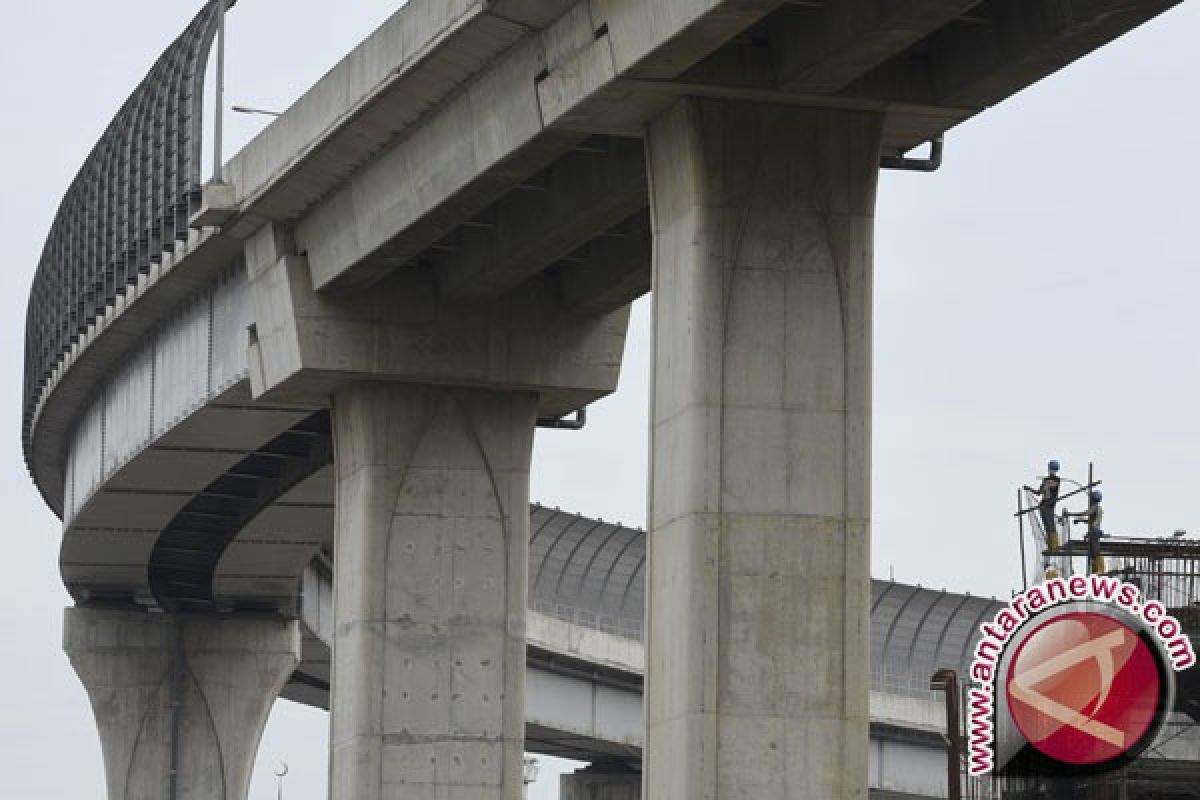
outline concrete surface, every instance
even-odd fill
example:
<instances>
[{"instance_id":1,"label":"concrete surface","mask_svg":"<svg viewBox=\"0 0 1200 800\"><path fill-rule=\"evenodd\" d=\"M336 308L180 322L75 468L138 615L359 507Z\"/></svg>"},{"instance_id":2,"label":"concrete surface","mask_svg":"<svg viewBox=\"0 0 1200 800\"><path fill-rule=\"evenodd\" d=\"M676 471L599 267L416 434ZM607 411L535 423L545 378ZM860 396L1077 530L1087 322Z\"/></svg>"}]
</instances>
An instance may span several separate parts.
<instances>
[{"instance_id":1,"label":"concrete surface","mask_svg":"<svg viewBox=\"0 0 1200 800\"><path fill-rule=\"evenodd\" d=\"M514 800L521 792L525 703L525 620L528 534L528 474L536 415L536 395L382 384L354 384L338 392L333 401L337 480L337 499L331 747L331 795L338 800L451 797Z\"/></svg>"},{"instance_id":2,"label":"concrete surface","mask_svg":"<svg viewBox=\"0 0 1200 800\"><path fill-rule=\"evenodd\" d=\"M273 702L299 662L300 637L297 622L271 617L184 617L78 607L66 610L63 645L92 702L104 756L109 800L161 800L168 798L173 737L172 714L173 686L180 686L178 798L193 800L246 800L258 744ZM182 636L183 663L175 684L175 636Z\"/></svg>"},{"instance_id":3,"label":"concrete surface","mask_svg":"<svg viewBox=\"0 0 1200 800\"><path fill-rule=\"evenodd\" d=\"M423 269L402 270L367 292L318 294L311 288L305 256L292 255L287 233L266 225L248 244L247 257L256 333L250 344L250 376L255 398L273 402L281 400L327 403L327 397L347 382L370 379L536 392L541 416L566 413L606 395L616 388L629 316L628 306L598 317L578 315L565 309L552 284L539 278L482 306L465 306L442 298L434 273Z\"/></svg>"},{"instance_id":4,"label":"concrete surface","mask_svg":"<svg viewBox=\"0 0 1200 800\"><path fill-rule=\"evenodd\" d=\"M867 789L872 222L882 119L872 114L831 112L690 99L676 105L648 129L655 258L648 629L646 793L655 800L865 798Z\"/></svg>"}]
</instances>

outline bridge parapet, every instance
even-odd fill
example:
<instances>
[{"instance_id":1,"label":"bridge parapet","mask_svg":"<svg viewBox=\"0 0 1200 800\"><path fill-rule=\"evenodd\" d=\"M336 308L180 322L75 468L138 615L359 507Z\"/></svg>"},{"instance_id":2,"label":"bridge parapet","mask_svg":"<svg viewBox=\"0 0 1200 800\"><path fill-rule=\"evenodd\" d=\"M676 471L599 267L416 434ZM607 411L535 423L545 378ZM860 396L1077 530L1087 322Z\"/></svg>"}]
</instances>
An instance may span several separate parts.
<instances>
[{"instance_id":1,"label":"bridge parapet","mask_svg":"<svg viewBox=\"0 0 1200 800\"><path fill-rule=\"evenodd\" d=\"M189 239L188 219L199 206L201 185L201 143L204 75L208 52L216 30L218 3L231 0L210 0L164 53L119 110L84 163L64 197L49 234L32 284L27 318L22 436L27 460L32 461L32 433L39 401L55 370L108 309L112 309L168 253Z\"/></svg>"}]
</instances>

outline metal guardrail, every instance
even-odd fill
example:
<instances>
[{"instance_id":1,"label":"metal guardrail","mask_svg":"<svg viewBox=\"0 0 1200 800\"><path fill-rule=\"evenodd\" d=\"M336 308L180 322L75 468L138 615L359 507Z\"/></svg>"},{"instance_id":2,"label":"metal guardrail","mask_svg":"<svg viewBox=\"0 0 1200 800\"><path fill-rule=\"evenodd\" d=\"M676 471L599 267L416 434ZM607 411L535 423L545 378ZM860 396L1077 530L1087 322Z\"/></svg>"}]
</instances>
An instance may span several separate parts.
<instances>
[{"instance_id":1,"label":"metal guardrail","mask_svg":"<svg viewBox=\"0 0 1200 800\"><path fill-rule=\"evenodd\" d=\"M567 622L614 635L642 641L644 636L644 625L642 620L609 615L532 596L529 601L530 609Z\"/></svg>"},{"instance_id":2,"label":"metal guardrail","mask_svg":"<svg viewBox=\"0 0 1200 800\"><path fill-rule=\"evenodd\" d=\"M870 688L873 690L922 699L926 699L936 702L939 706L943 703L941 690L931 690L929 677L912 674L896 674L884 672L873 668L871 672Z\"/></svg>"}]
</instances>

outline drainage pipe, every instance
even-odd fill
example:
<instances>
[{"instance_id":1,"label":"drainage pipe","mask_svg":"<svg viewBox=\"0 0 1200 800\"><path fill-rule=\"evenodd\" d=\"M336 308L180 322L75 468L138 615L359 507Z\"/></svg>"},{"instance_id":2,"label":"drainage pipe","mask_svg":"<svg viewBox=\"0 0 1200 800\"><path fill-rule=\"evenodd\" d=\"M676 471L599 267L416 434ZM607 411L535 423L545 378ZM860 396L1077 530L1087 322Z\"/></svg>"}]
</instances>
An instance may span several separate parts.
<instances>
[{"instance_id":1,"label":"drainage pipe","mask_svg":"<svg viewBox=\"0 0 1200 800\"><path fill-rule=\"evenodd\" d=\"M962 795L961 772L961 762L963 747L959 714L959 688L956 670L942 668L931 677L930 689L944 691L948 750L947 757L947 770L948 796L949 800L961 800Z\"/></svg>"},{"instance_id":2,"label":"drainage pipe","mask_svg":"<svg viewBox=\"0 0 1200 800\"><path fill-rule=\"evenodd\" d=\"M930 150L927 158L910 158L904 155L882 157L880 164L882 168L888 169L923 172L933 172L939 169L942 163L944 144L944 137L940 135L930 141Z\"/></svg>"},{"instance_id":3,"label":"drainage pipe","mask_svg":"<svg viewBox=\"0 0 1200 800\"><path fill-rule=\"evenodd\" d=\"M564 416L539 419L537 423L538 427L552 429L577 431L582 429L586 426L587 420L587 412L586 407L578 409L571 418Z\"/></svg>"}]
</instances>

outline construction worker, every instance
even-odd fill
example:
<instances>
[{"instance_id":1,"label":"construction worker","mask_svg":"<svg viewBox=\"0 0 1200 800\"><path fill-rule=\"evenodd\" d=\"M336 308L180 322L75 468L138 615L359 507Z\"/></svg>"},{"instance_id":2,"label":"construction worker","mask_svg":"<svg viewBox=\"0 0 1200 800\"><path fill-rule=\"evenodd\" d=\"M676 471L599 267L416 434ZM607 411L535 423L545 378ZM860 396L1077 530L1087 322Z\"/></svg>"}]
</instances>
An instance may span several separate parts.
<instances>
[{"instance_id":1,"label":"construction worker","mask_svg":"<svg viewBox=\"0 0 1200 800\"><path fill-rule=\"evenodd\" d=\"M1098 540L1105 535L1102 530L1104 513L1102 506L1103 495L1100 489L1093 489L1089 496L1089 504L1086 511L1071 515L1078 518L1074 520L1075 524L1083 523L1087 525L1086 541L1088 545L1089 559L1092 573L1104 573L1106 564L1103 556L1098 553Z\"/></svg>"},{"instance_id":2,"label":"construction worker","mask_svg":"<svg viewBox=\"0 0 1200 800\"><path fill-rule=\"evenodd\" d=\"M1026 485L1025 489L1039 496L1038 510L1046 535L1048 550L1057 550L1059 546L1059 540L1054 510L1058 500L1061 484L1061 480L1058 475L1060 468L1059 460L1050 460L1047 465L1047 475L1043 477L1037 490Z\"/></svg>"}]
</instances>

